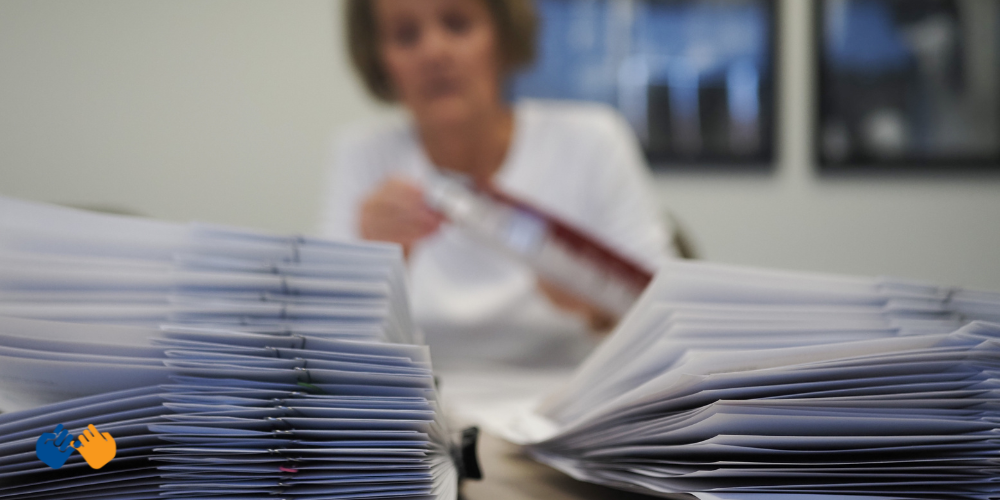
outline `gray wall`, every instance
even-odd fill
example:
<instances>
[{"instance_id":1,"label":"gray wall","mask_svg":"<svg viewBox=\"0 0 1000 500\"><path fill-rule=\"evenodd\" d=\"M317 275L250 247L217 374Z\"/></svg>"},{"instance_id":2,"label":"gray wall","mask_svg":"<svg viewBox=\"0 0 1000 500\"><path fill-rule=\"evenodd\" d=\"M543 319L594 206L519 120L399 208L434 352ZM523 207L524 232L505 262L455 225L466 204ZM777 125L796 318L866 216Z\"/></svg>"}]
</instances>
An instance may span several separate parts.
<instances>
[{"instance_id":1,"label":"gray wall","mask_svg":"<svg viewBox=\"0 0 1000 500\"><path fill-rule=\"evenodd\" d=\"M164 219L209 221L307 233L315 222L319 208L327 141L331 130L390 111L369 101L350 72L343 51L338 2L326 0L175 0L168 2L121 0L0 0L0 194L52 202L125 209ZM811 155L811 3L804 0L783 0L780 153L774 176L658 175L655 187L662 203L683 221L703 255L711 260L785 268L863 274L886 274L1000 290L1000 180L993 178L908 178L818 179Z\"/></svg>"},{"instance_id":2,"label":"gray wall","mask_svg":"<svg viewBox=\"0 0 1000 500\"><path fill-rule=\"evenodd\" d=\"M293 231L307 231L319 209L321 166L332 127L370 116L374 109L349 72L341 46L340 23L331 0L184 0L158 1L108 0L0 0L0 194L55 202L124 208L156 217L184 221L195 219Z\"/></svg>"}]
</instances>

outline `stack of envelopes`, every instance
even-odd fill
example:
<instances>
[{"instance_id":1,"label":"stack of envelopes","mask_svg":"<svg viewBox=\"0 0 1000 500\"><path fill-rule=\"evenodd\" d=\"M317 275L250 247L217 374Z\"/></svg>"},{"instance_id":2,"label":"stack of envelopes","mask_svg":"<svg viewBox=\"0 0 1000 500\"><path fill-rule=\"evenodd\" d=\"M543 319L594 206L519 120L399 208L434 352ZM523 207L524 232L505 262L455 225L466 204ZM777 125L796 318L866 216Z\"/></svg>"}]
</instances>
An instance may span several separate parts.
<instances>
[{"instance_id":1,"label":"stack of envelopes","mask_svg":"<svg viewBox=\"0 0 1000 500\"><path fill-rule=\"evenodd\" d=\"M946 498L983 499L1000 497L1000 379L1000 323L1000 294L934 286L888 279L871 279L770 271L712 264L667 263L628 317L575 374L571 382L510 428L510 436L526 444L535 457L579 479L664 496L690 492L701 498L763 499L791 495L864 495L877 498Z\"/></svg>"},{"instance_id":2,"label":"stack of envelopes","mask_svg":"<svg viewBox=\"0 0 1000 500\"><path fill-rule=\"evenodd\" d=\"M156 326L169 322L216 327L227 325L262 333L302 333L350 338L414 342L404 283L405 270L399 249L392 245L333 242L309 238L268 235L222 227L165 223L146 219L95 214L69 209L0 198L0 315L90 323Z\"/></svg>"},{"instance_id":3,"label":"stack of envelopes","mask_svg":"<svg viewBox=\"0 0 1000 500\"><path fill-rule=\"evenodd\" d=\"M408 311L401 254L395 246L274 236L227 228L176 224L96 214L0 198L0 411L0 493L0 499L275 498L275 494L297 499L455 498L458 478L449 433L439 413L428 350L419 344ZM117 448L109 462L96 466L87 447L107 446L106 433ZM68 441L58 438L63 428L71 433Z\"/></svg>"}]
</instances>

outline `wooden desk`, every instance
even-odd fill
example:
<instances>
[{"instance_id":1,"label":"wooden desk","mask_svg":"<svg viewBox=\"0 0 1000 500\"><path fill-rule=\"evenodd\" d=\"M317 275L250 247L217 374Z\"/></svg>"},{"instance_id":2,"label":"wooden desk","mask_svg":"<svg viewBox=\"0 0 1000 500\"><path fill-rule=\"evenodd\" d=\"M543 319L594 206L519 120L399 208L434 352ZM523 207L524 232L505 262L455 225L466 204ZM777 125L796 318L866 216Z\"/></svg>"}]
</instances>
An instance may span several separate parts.
<instances>
[{"instance_id":1,"label":"wooden desk","mask_svg":"<svg viewBox=\"0 0 1000 500\"><path fill-rule=\"evenodd\" d=\"M500 439L484 433L480 437L478 448L479 461L484 478L478 481L465 481L461 489L460 500L579 500L602 499L629 500L650 500L656 497L621 491L578 481L556 470L532 460L519 452L518 447Z\"/></svg>"}]
</instances>

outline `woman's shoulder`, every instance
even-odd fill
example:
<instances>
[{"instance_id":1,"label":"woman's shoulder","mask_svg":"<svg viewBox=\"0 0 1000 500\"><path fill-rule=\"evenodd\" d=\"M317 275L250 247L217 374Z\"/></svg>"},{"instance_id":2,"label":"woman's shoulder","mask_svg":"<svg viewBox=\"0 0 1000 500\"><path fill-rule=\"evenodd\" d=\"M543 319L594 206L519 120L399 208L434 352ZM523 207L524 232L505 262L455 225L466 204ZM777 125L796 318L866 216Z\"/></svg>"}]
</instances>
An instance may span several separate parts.
<instances>
[{"instance_id":1,"label":"woman's shoulder","mask_svg":"<svg viewBox=\"0 0 1000 500\"><path fill-rule=\"evenodd\" d=\"M337 148L355 150L383 150L387 147L397 147L411 141L412 137L412 127L409 119L404 114L395 112L355 122L340 128L333 133L333 141Z\"/></svg>"},{"instance_id":2,"label":"woman's shoulder","mask_svg":"<svg viewBox=\"0 0 1000 500\"><path fill-rule=\"evenodd\" d=\"M356 178L377 179L398 171L408 163L403 160L413 157L416 143L411 124L407 116L400 114L388 114L353 123L334 132L330 142L329 165L338 171L340 176L346 178Z\"/></svg>"}]
</instances>

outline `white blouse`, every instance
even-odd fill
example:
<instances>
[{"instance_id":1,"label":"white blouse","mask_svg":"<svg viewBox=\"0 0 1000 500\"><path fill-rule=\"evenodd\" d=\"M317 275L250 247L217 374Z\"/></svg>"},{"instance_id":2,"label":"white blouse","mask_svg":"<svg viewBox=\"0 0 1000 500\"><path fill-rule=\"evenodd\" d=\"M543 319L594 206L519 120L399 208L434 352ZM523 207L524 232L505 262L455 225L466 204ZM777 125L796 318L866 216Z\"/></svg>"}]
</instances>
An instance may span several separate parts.
<instances>
[{"instance_id":1,"label":"white blouse","mask_svg":"<svg viewBox=\"0 0 1000 500\"><path fill-rule=\"evenodd\" d=\"M659 215L650 192L651 180L638 144L627 124L612 108L603 105L524 100L514 106L515 133L507 157L492 181L500 188L579 227L652 268L663 257L669 255L666 225ZM437 369L490 365L561 366L575 363L588 353L596 341L579 317L558 310L537 289L535 276L527 266L468 237L448 225L415 246L410 257L410 293L413 316L425 334ZM331 174L319 233L325 237L358 238L358 211L363 199L391 175L404 175L418 183L434 170L420 143L413 124L402 118L340 134L332 152Z\"/></svg>"}]
</instances>

